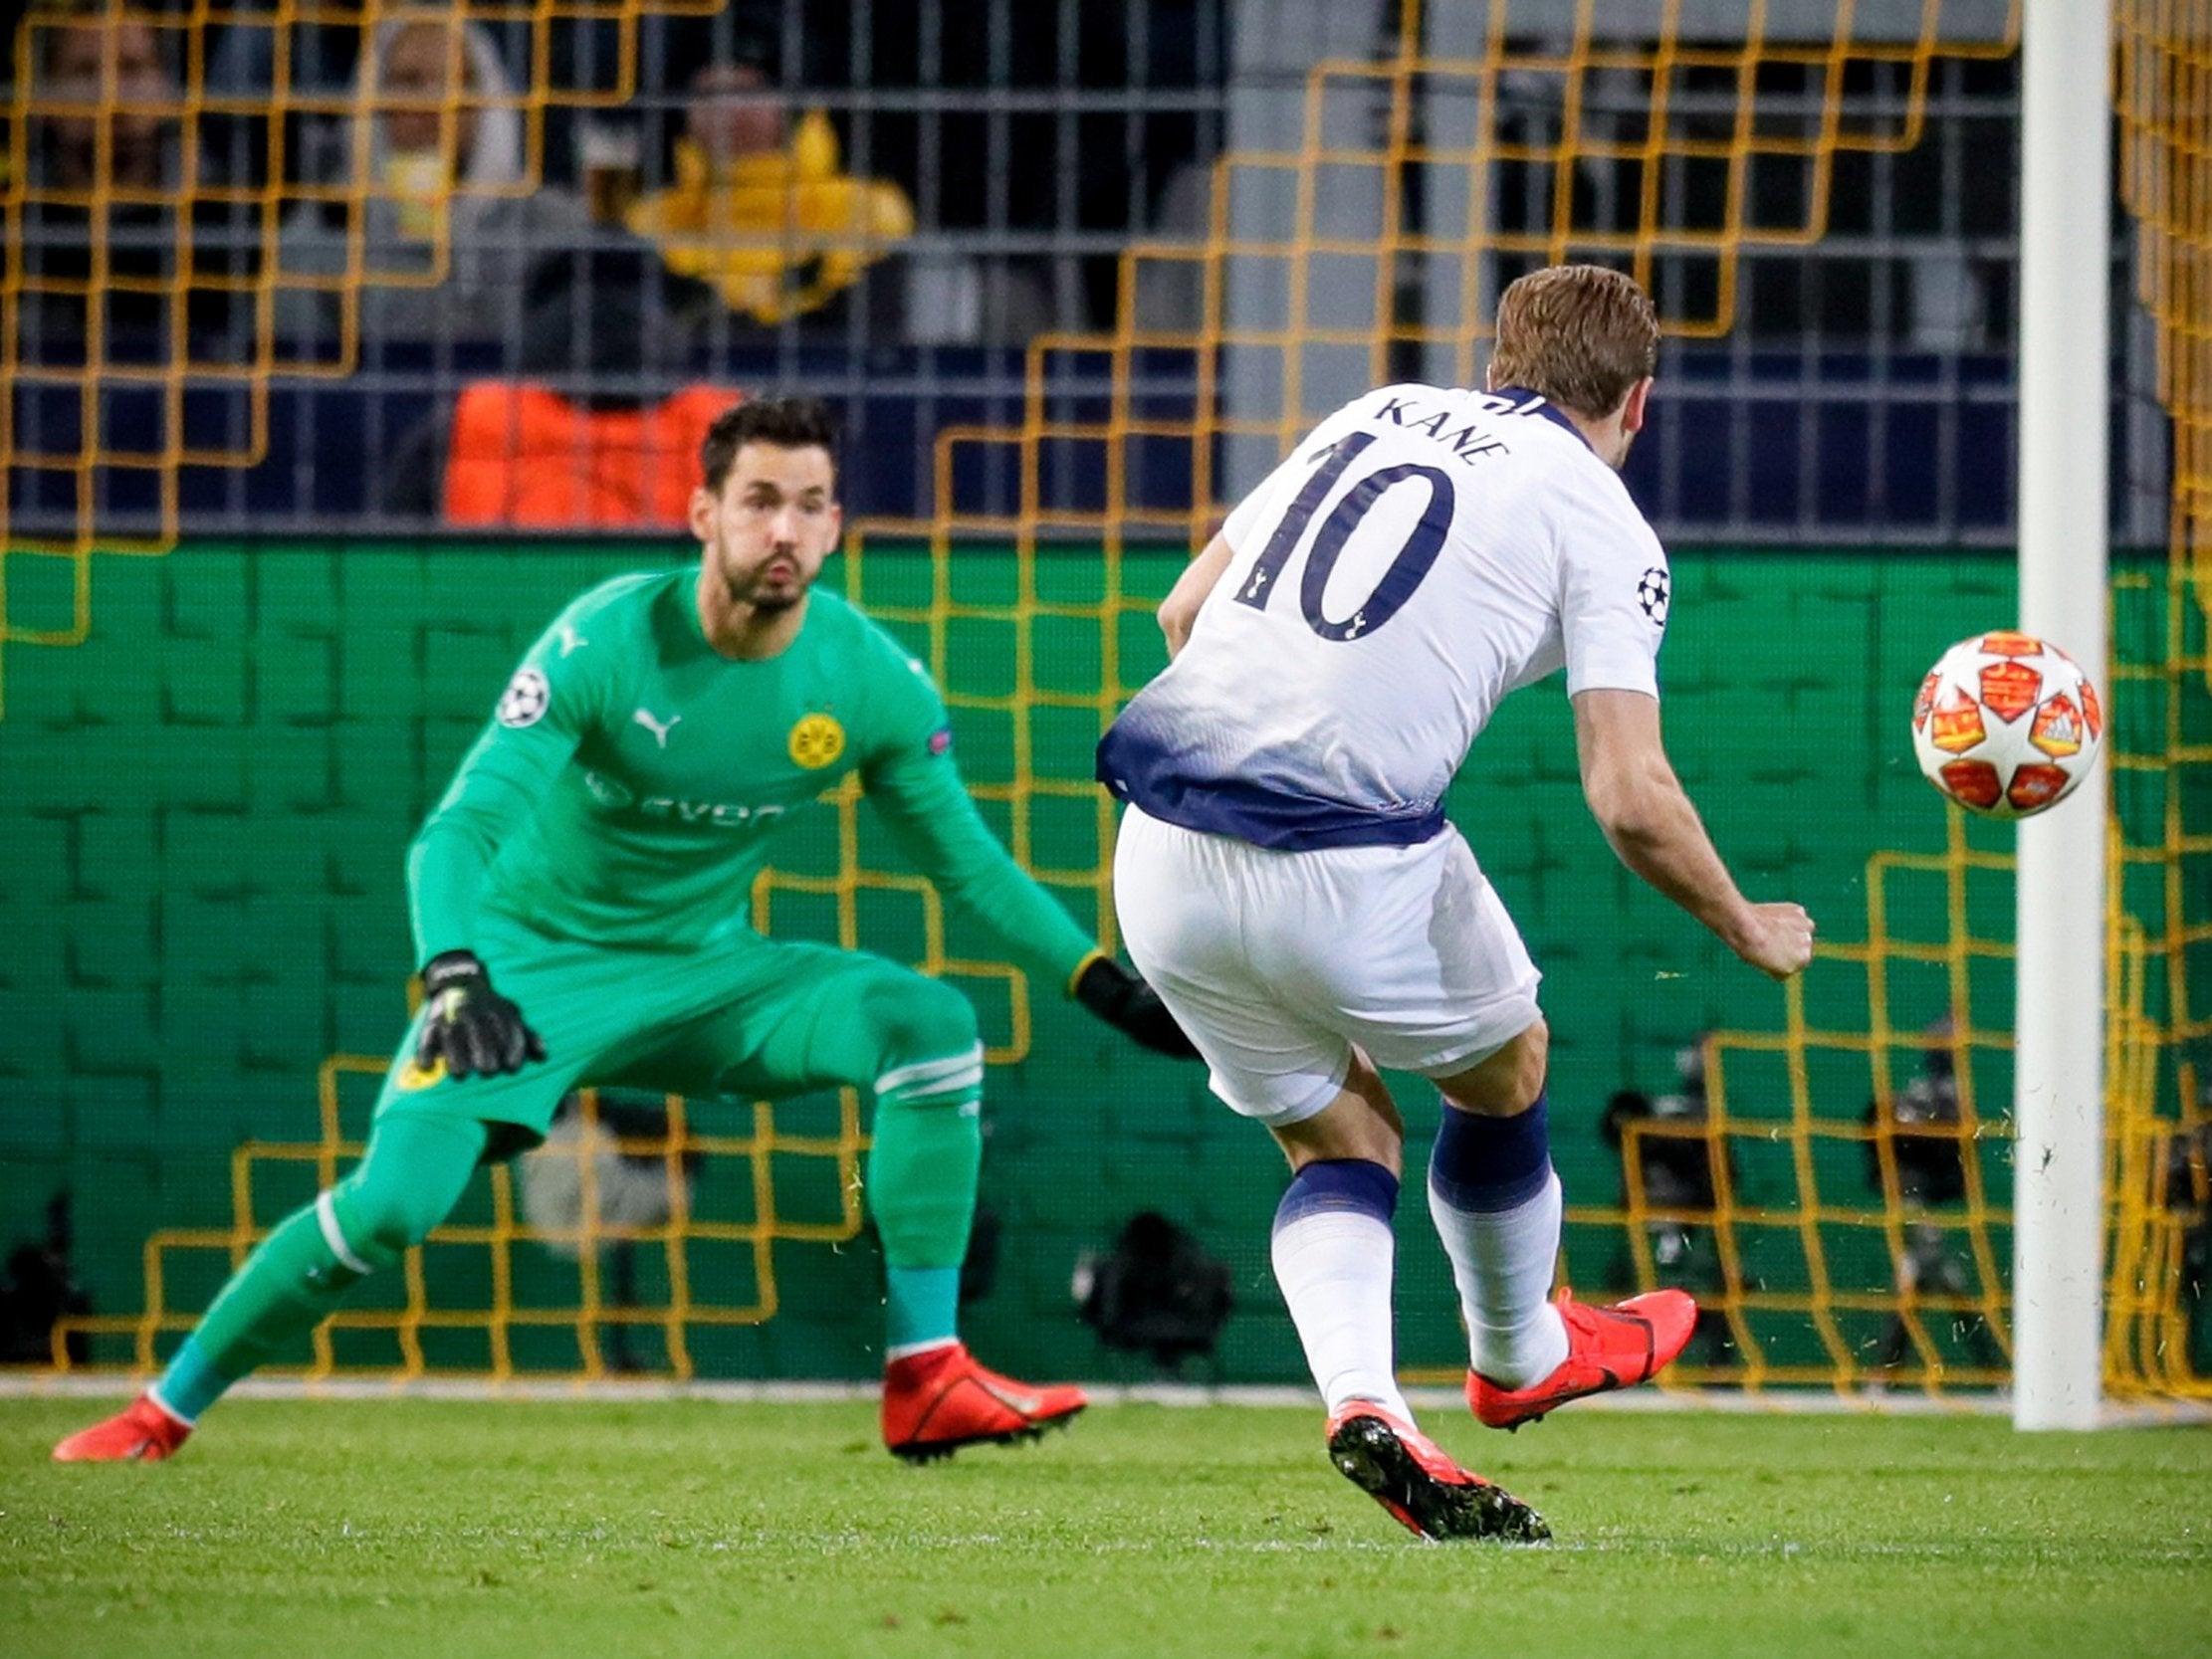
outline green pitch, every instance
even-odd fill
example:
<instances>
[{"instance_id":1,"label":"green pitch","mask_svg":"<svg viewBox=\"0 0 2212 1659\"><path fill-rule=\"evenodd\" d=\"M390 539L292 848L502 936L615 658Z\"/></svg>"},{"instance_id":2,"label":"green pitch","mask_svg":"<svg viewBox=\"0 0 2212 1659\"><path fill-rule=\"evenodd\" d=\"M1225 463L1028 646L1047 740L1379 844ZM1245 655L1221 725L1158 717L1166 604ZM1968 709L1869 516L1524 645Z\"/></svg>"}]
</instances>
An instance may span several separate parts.
<instances>
[{"instance_id":1,"label":"green pitch","mask_svg":"<svg viewBox=\"0 0 2212 1659\"><path fill-rule=\"evenodd\" d=\"M1694 1655L2203 1655L2212 1644L2212 1432L2187 1428L2023 1438L1998 1421L1567 1413L1509 1440L1433 1411L1444 1442L1543 1508L1559 1536L1551 1548L1428 1547L1402 1533L1324 1463L1317 1412L1106 1407L1036 1447L977 1450L927 1470L893 1464L864 1405L235 1402L169 1467L55 1467L43 1461L51 1441L95 1415L97 1402L0 1400L0 1651L20 1659L51 1655L583 1656L1140 1656Z\"/></svg>"}]
</instances>

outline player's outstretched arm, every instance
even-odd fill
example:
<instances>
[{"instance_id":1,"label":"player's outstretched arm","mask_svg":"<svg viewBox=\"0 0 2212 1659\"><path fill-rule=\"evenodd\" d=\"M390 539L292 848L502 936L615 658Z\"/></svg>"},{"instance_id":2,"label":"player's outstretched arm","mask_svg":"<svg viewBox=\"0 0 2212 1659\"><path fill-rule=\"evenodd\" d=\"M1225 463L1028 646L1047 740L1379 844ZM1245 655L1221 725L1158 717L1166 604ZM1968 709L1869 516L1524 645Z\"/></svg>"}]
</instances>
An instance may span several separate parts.
<instances>
[{"instance_id":1,"label":"player's outstretched arm","mask_svg":"<svg viewBox=\"0 0 2212 1659\"><path fill-rule=\"evenodd\" d=\"M1096 947L1065 908L1013 859L977 810L948 753L923 751L902 753L865 773L866 793L908 858L937 888L948 905L973 917L995 934L1009 957L1038 977L1056 981L1091 1013L1143 1046L1181 1058L1195 1058L1197 1053L1149 985Z\"/></svg>"},{"instance_id":2,"label":"player's outstretched arm","mask_svg":"<svg viewBox=\"0 0 2212 1659\"><path fill-rule=\"evenodd\" d=\"M1156 613L1166 639L1170 658L1178 654L1188 639L1199 612L1234 555L1224 534L1217 533L1197 559L1187 566Z\"/></svg>"},{"instance_id":3,"label":"player's outstretched arm","mask_svg":"<svg viewBox=\"0 0 2212 1659\"><path fill-rule=\"evenodd\" d=\"M408 851L408 895L418 962L474 947L477 911L492 863L515 833L527 822L576 750L584 732L599 722L612 641L591 642L593 603L619 587L609 582L568 608L527 654L502 693L486 726L459 765L445 794L423 823Z\"/></svg>"},{"instance_id":4,"label":"player's outstretched arm","mask_svg":"<svg viewBox=\"0 0 2212 1659\"><path fill-rule=\"evenodd\" d=\"M1200 555L1187 566L1156 613L1172 660L1188 642L1201 610L1235 558L1236 546L1249 545L1261 522L1278 518L1298 489L1308 481L1317 465L1333 453L1335 444L1356 426L1358 405L1348 405L1324 421L1230 512Z\"/></svg>"},{"instance_id":5,"label":"player's outstretched arm","mask_svg":"<svg viewBox=\"0 0 2212 1659\"><path fill-rule=\"evenodd\" d=\"M1780 980L1799 972L1811 959L1814 924L1802 907L1787 903L1753 904L1742 896L1713 846L1663 750L1658 700L1642 692L1594 688L1572 697L1585 799L1618 856L1635 873L1706 926L1745 961Z\"/></svg>"},{"instance_id":6,"label":"player's outstretched arm","mask_svg":"<svg viewBox=\"0 0 2212 1659\"><path fill-rule=\"evenodd\" d=\"M427 1072L442 1062L451 1077L497 1076L546 1057L545 1046L515 1003L493 989L488 969L472 949L477 913L492 862L507 836L518 830L575 745L565 733L509 728L496 720L463 762L446 796L418 833L408 857L409 903L427 1008L417 1041L416 1065Z\"/></svg>"},{"instance_id":7,"label":"player's outstretched arm","mask_svg":"<svg viewBox=\"0 0 2212 1659\"><path fill-rule=\"evenodd\" d=\"M1094 951L1074 976L1072 994L1089 1011L1145 1048L1174 1058L1197 1059L1199 1052L1159 996L1144 979L1102 951Z\"/></svg>"},{"instance_id":8,"label":"player's outstretched arm","mask_svg":"<svg viewBox=\"0 0 2212 1659\"><path fill-rule=\"evenodd\" d=\"M610 582L568 607L536 644L507 684L487 725L409 848L407 870L410 917L427 1006L417 1040L416 1066L428 1072L441 1064L452 1078L500 1075L546 1057L545 1044L513 1001L493 988L490 972L474 951L477 916L493 861L533 812L575 752L583 733L601 719L602 694L613 638L592 644L594 605L626 584Z\"/></svg>"}]
</instances>

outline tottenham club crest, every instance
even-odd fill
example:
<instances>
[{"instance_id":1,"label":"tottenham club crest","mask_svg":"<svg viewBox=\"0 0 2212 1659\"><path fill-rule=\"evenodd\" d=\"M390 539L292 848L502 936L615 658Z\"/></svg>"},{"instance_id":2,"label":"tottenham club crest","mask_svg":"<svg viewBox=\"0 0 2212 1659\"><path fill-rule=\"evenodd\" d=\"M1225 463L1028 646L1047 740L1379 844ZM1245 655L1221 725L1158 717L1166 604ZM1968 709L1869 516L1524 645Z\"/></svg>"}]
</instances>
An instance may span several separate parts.
<instances>
[{"instance_id":1,"label":"tottenham club crest","mask_svg":"<svg viewBox=\"0 0 2212 1659\"><path fill-rule=\"evenodd\" d=\"M533 726L543 718L550 706L551 692L547 678L538 668L526 666L517 671L497 706L497 719L501 726L518 728Z\"/></svg>"},{"instance_id":2,"label":"tottenham club crest","mask_svg":"<svg viewBox=\"0 0 2212 1659\"><path fill-rule=\"evenodd\" d=\"M1651 567L1644 572L1638 584L1638 597L1644 613L1657 625L1663 628L1667 620L1670 595L1669 573L1662 567Z\"/></svg>"}]
</instances>

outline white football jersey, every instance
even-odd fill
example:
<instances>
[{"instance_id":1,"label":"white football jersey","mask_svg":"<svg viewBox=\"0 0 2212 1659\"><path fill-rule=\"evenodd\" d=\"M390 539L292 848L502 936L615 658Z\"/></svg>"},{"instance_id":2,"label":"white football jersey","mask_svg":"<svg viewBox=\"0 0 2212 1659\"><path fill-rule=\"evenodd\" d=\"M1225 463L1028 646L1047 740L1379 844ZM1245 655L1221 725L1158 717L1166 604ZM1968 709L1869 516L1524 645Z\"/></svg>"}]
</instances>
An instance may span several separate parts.
<instances>
[{"instance_id":1,"label":"white football jersey","mask_svg":"<svg viewBox=\"0 0 2212 1659\"><path fill-rule=\"evenodd\" d=\"M1560 411L1533 393L1401 384L1374 390L1330 416L1230 516L1222 531L1234 554L1174 661L1134 698L1100 743L1098 776L1115 795L1168 822L1277 848L1418 844L1442 829L1441 796L1503 697L1565 665L1569 695L1600 687L1658 694L1656 660L1665 624L1670 582L1663 550L1622 482Z\"/></svg>"}]
</instances>

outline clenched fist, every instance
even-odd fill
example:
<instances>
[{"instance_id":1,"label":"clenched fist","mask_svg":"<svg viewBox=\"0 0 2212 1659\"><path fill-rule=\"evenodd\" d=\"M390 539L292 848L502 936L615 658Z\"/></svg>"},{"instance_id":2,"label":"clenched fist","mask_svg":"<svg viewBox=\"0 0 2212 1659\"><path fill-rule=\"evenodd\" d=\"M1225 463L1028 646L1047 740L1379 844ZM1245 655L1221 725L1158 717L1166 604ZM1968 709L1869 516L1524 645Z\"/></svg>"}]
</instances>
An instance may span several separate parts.
<instances>
[{"instance_id":1,"label":"clenched fist","mask_svg":"<svg viewBox=\"0 0 2212 1659\"><path fill-rule=\"evenodd\" d=\"M1799 905L1785 902L1750 905L1748 920L1726 940L1741 959L1778 980L1785 980L1804 969L1812 957L1815 925L1807 912Z\"/></svg>"}]
</instances>

